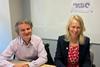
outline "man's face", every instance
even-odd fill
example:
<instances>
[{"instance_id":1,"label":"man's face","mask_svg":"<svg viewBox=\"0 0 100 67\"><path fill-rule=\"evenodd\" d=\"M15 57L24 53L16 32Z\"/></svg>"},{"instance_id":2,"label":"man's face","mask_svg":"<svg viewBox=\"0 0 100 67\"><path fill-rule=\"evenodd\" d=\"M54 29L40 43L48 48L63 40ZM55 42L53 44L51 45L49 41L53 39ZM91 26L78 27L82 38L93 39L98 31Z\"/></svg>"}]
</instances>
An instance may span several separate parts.
<instances>
[{"instance_id":1,"label":"man's face","mask_svg":"<svg viewBox=\"0 0 100 67\"><path fill-rule=\"evenodd\" d=\"M24 41L28 42L31 38L32 33L32 29L29 24L24 24L26 23L18 25L19 32L18 35L21 36Z\"/></svg>"}]
</instances>

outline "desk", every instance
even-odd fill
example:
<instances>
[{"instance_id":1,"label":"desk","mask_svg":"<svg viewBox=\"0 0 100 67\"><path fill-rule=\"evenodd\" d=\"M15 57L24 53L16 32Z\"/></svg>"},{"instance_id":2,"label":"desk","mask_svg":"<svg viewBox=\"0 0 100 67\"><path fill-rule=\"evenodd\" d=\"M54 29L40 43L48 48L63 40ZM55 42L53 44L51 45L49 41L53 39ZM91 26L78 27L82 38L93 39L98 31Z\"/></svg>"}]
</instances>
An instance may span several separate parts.
<instances>
[{"instance_id":1,"label":"desk","mask_svg":"<svg viewBox=\"0 0 100 67\"><path fill-rule=\"evenodd\" d=\"M9 62L16 64L21 63L29 64L30 62L23 61L14 60L12 61ZM57 67L54 65L44 64L39 67Z\"/></svg>"},{"instance_id":2,"label":"desk","mask_svg":"<svg viewBox=\"0 0 100 67\"><path fill-rule=\"evenodd\" d=\"M40 66L41 67L57 67L54 65L42 64L44 65Z\"/></svg>"}]
</instances>

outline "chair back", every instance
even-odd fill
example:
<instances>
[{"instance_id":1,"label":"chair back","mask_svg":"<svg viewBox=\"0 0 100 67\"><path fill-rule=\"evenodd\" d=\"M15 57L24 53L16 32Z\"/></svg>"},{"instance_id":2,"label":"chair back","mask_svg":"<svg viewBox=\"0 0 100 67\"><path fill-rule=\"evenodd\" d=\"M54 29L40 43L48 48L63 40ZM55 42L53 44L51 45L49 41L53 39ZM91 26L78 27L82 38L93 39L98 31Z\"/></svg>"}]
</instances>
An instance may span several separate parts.
<instances>
[{"instance_id":1,"label":"chair back","mask_svg":"<svg viewBox=\"0 0 100 67\"><path fill-rule=\"evenodd\" d=\"M53 60L50 52L49 45L47 42L46 44L43 45L45 45L45 49L47 53L47 56L48 60L46 64L54 65L54 61Z\"/></svg>"}]
</instances>

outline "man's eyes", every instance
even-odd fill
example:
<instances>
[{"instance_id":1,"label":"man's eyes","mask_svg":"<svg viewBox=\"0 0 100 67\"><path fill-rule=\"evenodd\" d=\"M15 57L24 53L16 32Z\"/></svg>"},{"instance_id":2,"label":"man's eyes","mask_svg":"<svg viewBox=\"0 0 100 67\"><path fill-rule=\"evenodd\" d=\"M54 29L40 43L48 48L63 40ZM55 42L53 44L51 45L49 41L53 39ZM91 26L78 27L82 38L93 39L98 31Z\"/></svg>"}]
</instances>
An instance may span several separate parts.
<instances>
[{"instance_id":1,"label":"man's eyes","mask_svg":"<svg viewBox=\"0 0 100 67\"><path fill-rule=\"evenodd\" d=\"M20 31L30 30L32 28L28 28L27 29L23 29Z\"/></svg>"},{"instance_id":2,"label":"man's eyes","mask_svg":"<svg viewBox=\"0 0 100 67\"><path fill-rule=\"evenodd\" d=\"M27 28L27 30L30 30L32 28Z\"/></svg>"}]
</instances>

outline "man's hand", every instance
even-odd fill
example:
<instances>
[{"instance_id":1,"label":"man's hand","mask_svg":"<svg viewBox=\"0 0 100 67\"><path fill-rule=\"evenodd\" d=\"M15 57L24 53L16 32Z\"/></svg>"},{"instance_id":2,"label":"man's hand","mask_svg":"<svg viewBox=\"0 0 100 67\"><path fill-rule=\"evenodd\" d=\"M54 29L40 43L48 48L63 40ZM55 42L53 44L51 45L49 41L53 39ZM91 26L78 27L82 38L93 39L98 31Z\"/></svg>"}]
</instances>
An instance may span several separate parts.
<instances>
[{"instance_id":1,"label":"man's hand","mask_svg":"<svg viewBox=\"0 0 100 67\"><path fill-rule=\"evenodd\" d=\"M29 65L27 64L16 64L12 67L29 67Z\"/></svg>"}]
</instances>

